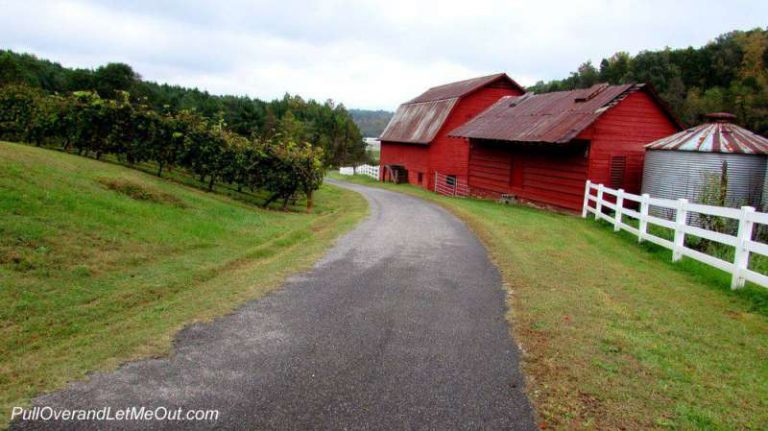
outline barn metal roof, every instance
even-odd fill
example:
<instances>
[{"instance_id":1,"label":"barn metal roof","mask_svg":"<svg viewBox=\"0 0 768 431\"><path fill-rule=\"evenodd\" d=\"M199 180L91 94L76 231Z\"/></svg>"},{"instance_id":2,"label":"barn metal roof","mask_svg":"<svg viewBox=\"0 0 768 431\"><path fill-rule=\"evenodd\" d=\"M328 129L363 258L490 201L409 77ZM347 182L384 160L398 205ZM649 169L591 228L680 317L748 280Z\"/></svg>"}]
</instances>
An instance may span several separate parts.
<instances>
[{"instance_id":1,"label":"barn metal roof","mask_svg":"<svg viewBox=\"0 0 768 431\"><path fill-rule=\"evenodd\" d=\"M440 130L457 101L462 97L498 80L504 80L523 91L522 87L504 73L501 73L447 84L431 88L417 97L399 106L397 110L382 134L379 140L386 141L426 144L432 141Z\"/></svg>"},{"instance_id":2,"label":"barn metal roof","mask_svg":"<svg viewBox=\"0 0 768 431\"><path fill-rule=\"evenodd\" d=\"M462 126L452 131L449 135L480 139L525 142L566 143L572 140L605 112L631 93L646 88L644 84L634 84L618 85L598 84L586 89L538 94L527 93L521 96L506 96L473 119ZM656 97L652 90L648 89L654 98ZM673 121L677 121L669 114Z\"/></svg>"},{"instance_id":3,"label":"barn metal roof","mask_svg":"<svg viewBox=\"0 0 768 431\"><path fill-rule=\"evenodd\" d=\"M711 121L669 136L648 144L645 148L653 150L669 150L703 152L757 154L764 155L768 154L768 139L730 122L735 116L725 113L714 113L706 116Z\"/></svg>"},{"instance_id":4,"label":"barn metal roof","mask_svg":"<svg viewBox=\"0 0 768 431\"><path fill-rule=\"evenodd\" d=\"M405 103L417 103L447 99L460 97L470 93L497 80L504 80L511 84L522 92L526 90L504 73L496 74L459 81L438 86L431 88L417 97Z\"/></svg>"},{"instance_id":5,"label":"barn metal roof","mask_svg":"<svg viewBox=\"0 0 768 431\"><path fill-rule=\"evenodd\" d=\"M393 116L380 138L381 141L388 141L426 144L432 141L446 120L458 98L451 98L432 102L410 103L401 105Z\"/></svg>"}]
</instances>

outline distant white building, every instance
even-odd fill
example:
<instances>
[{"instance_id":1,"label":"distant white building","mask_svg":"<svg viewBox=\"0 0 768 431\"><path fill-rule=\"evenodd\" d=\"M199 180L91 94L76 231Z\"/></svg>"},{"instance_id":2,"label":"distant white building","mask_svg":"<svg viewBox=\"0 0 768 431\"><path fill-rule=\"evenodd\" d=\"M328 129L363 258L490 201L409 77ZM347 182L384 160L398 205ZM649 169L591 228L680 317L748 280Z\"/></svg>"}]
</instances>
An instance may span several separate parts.
<instances>
[{"instance_id":1,"label":"distant white building","mask_svg":"<svg viewBox=\"0 0 768 431\"><path fill-rule=\"evenodd\" d=\"M380 141L378 138L366 137L362 139L365 143L368 149L376 149L376 150L380 149Z\"/></svg>"}]
</instances>

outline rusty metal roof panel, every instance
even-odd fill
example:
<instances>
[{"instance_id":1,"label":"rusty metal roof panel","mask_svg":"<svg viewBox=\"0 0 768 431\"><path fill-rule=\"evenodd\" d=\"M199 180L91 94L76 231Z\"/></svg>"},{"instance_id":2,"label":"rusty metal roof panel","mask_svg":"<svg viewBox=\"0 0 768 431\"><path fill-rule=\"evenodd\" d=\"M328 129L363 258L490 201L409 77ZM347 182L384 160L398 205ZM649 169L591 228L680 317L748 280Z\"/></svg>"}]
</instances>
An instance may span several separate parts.
<instances>
[{"instance_id":1,"label":"rusty metal roof panel","mask_svg":"<svg viewBox=\"0 0 768 431\"><path fill-rule=\"evenodd\" d=\"M564 143L569 142L590 125L601 115L629 94L642 88L644 85L632 84L611 86L606 84L599 84L586 89L538 94L529 93L521 96L506 96L469 122L451 132L451 136L457 136L480 139L527 142Z\"/></svg>"},{"instance_id":2,"label":"rusty metal roof panel","mask_svg":"<svg viewBox=\"0 0 768 431\"><path fill-rule=\"evenodd\" d=\"M500 73L491 75L455 82L434 87L431 88L417 97L405 103L418 103L448 99L461 97L497 80L502 79L507 81L522 92L526 91L521 86L504 73Z\"/></svg>"},{"instance_id":3,"label":"rusty metal roof panel","mask_svg":"<svg viewBox=\"0 0 768 431\"><path fill-rule=\"evenodd\" d=\"M728 122L717 121L703 124L666 137L647 145L646 149L657 150L667 150L724 153L758 154L763 155L768 154L768 139L739 126ZM716 115L723 116L721 112Z\"/></svg>"},{"instance_id":4,"label":"rusty metal roof panel","mask_svg":"<svg viewBox=\"0 0 768 431\"><path fill-rule=\"evenodd\" d=\"M407 103L400 106L395 113L380 138L381 141L390 141L412 143L427 144L432 141L439 131L459 98L450 98L441 100L417 103Z\"/></svg>"}]
</instances>

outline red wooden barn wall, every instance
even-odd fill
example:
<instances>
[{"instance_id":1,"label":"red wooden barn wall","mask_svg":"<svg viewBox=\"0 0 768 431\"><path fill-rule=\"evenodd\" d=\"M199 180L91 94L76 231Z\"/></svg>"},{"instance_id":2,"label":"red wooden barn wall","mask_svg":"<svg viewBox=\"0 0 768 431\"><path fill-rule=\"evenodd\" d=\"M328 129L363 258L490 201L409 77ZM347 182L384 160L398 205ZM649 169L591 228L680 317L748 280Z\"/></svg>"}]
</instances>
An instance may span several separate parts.
<instances>
[{"instance_id":1,"label":"red wooden barn wall","mask_svg":"<svg viewBox=\"0 0 768 431\"><path fill-rule=\"evenodd\" d=\"M434 171L447 175L454 175L461 181L467 181L468 175L469 153L469 143L466 138L448 137L449 133L485 110L504 96L523 94L518 90L505 81L502 81L482 88L462 98L455 107L430 145L429 154L430 163L429 170L429 187L434 188Z\"/></svg>"},{"instance_id":2,"label":"red wooden barn wall","mask_svg":"<svg viewBox=\"0 0 768 431\"><path fill-rule=\"evenodd\" d=\"M472 142L469 170L469 184L475 194L496 198L502 193L515 195L519 198L572 210L580 210L582 203L585 179L620 187L631 193L639 193L641 184L644 150L644 145L678 131L673 122L647 93L640 91L628 96L607 112L569 144L526 145L510 143L491 143L480 141ZM614 157L625 157L626 163L620 184L611 184L611 162Z\"/></svg>"},{"instance_id":3,"label":"red wooden barn wall","mask_svg":"<svg viewBox=\"0 0 768 431\"><path fill-rule=\"evenodd\" d=\"M480 142L473 142L470 159L469 184L475 195L497 198L502 194L512 194L522 199L575 210L581 208L584 186L587 176L588 161L585 155L586 143L572 143L556 148L538 145L516 145L512 143L502 143L492 144Z\"/></svg>"},{"instance_id":4,"label":"red wooden barn wall","mask_svg":"<svg viewBox=\"0 0 768 431\"><path fill-rule=\"evenodd\" d=\"M429 189L434 189L434 176L436 171L446 175L455 175L461 180L466 181L468 174L469 144L465 138L456 138L447 136L450 132L486 109L500 98L509 95L520 95L522 92L506 81L497 81L479 89L461 98L447 118L441 129L429 145L400 143L385 141L381 141L380 163L383 175L385 164L403 165L408 171L409 183ZM418 173L422 173L423 180L421 184L418 183Z\"/></svg>"},{"instance_id":5,"label":"red wooden barn wall","mask_svg":"<svg viewBox=\"0 0 768 431\"><path fill-rule=\"evenodd\" d=\"M675 124L649 94L642 90L628 95L623 101L600 117L593 125L579 136L591 140L589 172L589 179L594 182L601 183L614 188L622 188L628 192L636 194L640 192L645 151L644 146L656 140L670 135L679 131ZM612 184L610 170L612 157L626 156L626 169L623 184Z\"/></svg>"},{"instance_id":6,"label":"red wooden barn wall","mask_svg":"<svg viewBox=\"0 0 768 431\"><path fill-rule=\"evenodd\" d=\"M385 171L384 166L389 164L402 165L408 170L408 179L409 183L426 187L429 185L428 180L425 176L422 184L418 184L418 172L427 172L429 164L428 146L423 144L409 144L386 141L382 141L380 149L380 171L381 179L384 180Z\"/></svg>"}]
</instances>

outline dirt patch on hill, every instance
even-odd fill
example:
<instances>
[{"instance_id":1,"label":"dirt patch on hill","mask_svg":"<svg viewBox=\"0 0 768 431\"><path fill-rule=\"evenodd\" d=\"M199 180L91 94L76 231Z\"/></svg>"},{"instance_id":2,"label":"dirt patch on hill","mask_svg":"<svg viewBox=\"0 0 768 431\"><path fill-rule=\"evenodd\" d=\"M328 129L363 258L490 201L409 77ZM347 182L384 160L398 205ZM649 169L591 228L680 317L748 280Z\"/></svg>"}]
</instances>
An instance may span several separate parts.
<instances>
[{"instance_id":1,"label":"dirt patch on hill","mask_svg":"<svg viewBox=\"0 0 768 431\"><path fill-rule=\"evenodd\" d=\"M124 179L106 178L102 178L97 181L107 188L136 200L145 201L168 204L181 207L186 207L186 205L182 200L175 196L156 189L146 185L129 180Z\"/></svg>"}]
</instances>

